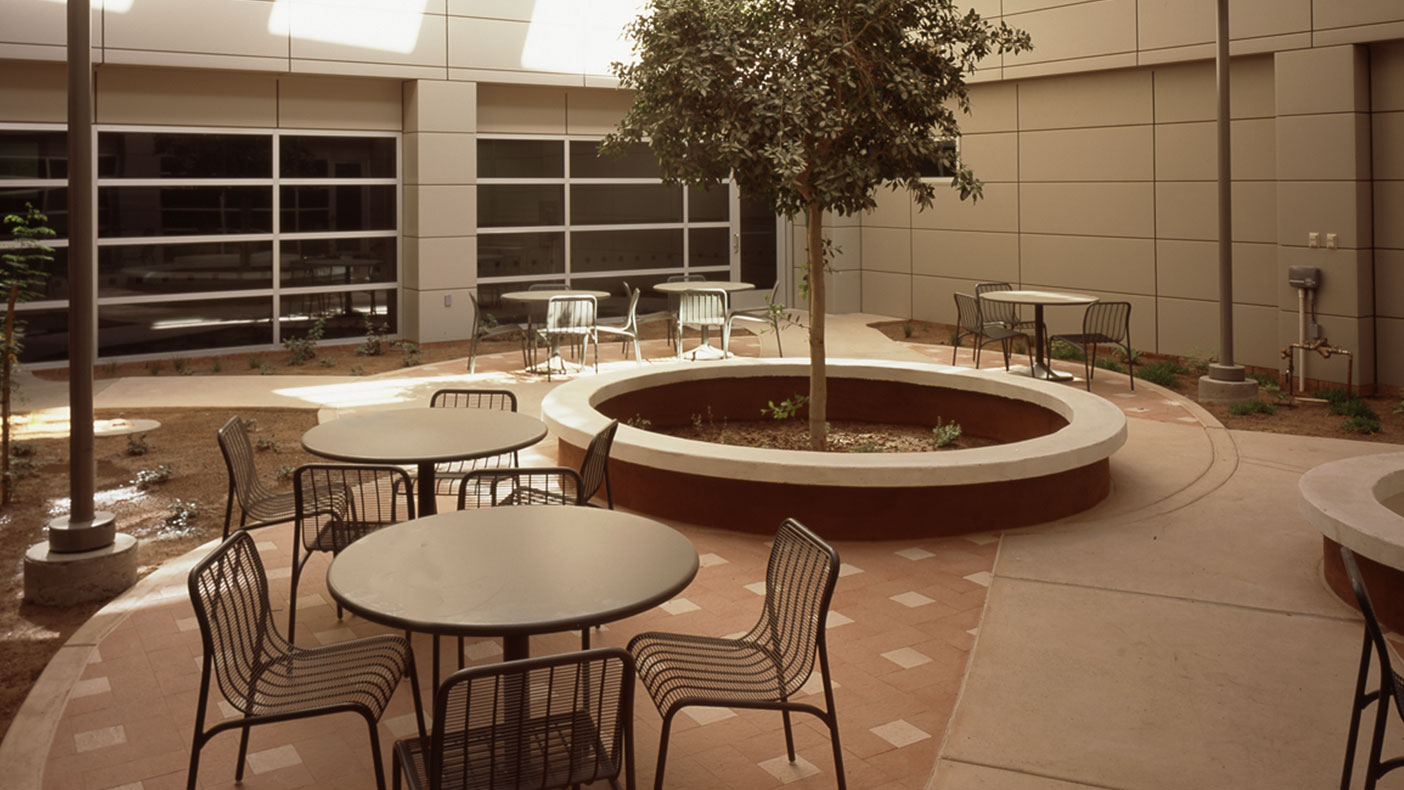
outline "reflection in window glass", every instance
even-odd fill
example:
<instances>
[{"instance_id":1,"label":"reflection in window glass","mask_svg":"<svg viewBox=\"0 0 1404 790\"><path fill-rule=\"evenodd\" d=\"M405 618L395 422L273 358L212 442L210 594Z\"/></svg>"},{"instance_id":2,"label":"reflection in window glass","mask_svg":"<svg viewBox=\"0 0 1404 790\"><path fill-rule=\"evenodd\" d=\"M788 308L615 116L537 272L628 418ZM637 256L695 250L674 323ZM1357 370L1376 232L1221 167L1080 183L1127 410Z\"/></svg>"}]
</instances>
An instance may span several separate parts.
<instances>
[{"instance_id":1,"label":"reflection in window glass","mask_svg":"<svg viewBox=\"0 0 1404 790\"><path fill-rule=\"evenodd\" d=\"M922 164L919 168L919 175L924 178L951 178L955 174L938 158ZM954 140L945 140L939 144L940 151L953 151L957 148Z\"/></svg>"},{"instance_id":2,"label":"reflection in window glass","mask_svg":"<svg viewBox=\"0 0 1404 790\"><path fill-rule=\"evenodd\" d=\"M704 228L689 230L689 266L693 268L704 267L728 266L730 261L728 245L729 230L725 228Z\"/></svg>"},{"instance_id":3,"label":"reflection in window glass","mask_svg":"<svg viewBox=\"0 0 1404 790\"><path fill-rule=\"evenodd\" d=\"M369 185L365 186L285 186L280 189L281 212L281 229L283 233L339 231L392 230L396 228L396 210L395 189L394 185Z\"/></svg>"},{"instance_id":4,"label":"reflection in window glass","mask_svg":"<svg viewBox=\"0 0 1404 790\"><path fill-rule=\"evenodd\" d=\"M478 185L478 227L552 226L564 224L564 187L558 184L550 185Z\"/></svg>"},{"instance_id":5,"label":"reflection in window glass","mask_svg":"<svg viewBox=\"0 0 1404 790\"><path fill-rule=\"evenodd\" d=\"M23 344L19 356L21 363L29 363L64 360L68 354L68 308L42 309L25 309L21 306L16 311L16 320L24 322Z\"/></svg>"},{"instance_id":6,"label":"reflection in window glass","mask_svg":"<svg viewBox=\"0 0 1404 790\"><path fill-rule=\"evenodd\" d=\"M67 224L67 188L57 187L44 188L0 188L0 217L10 214L23 216L26 211L26 204L30 204L47 216L47 226L54 230L59 238L66 237L68 229ZM0 225L0 239L8 240L14 237L8 233L8 226Z\"/></svg>"},{"instance_id":7,"label":"reflection in window glass","mask_svg":"<svg viewBox=\"0 0 1404 790\"><path fill-rule=\"evenodd\" d=\"M386 137L334 136L297 136L284 134L280 138L279 168L281 177L288 178L391 178L396 177L395 139Z\"/></svg>"},{"instance_id":8,"label":"reflection in window glass","mask_svg":"<svg viewBox=\"0 0 1404 790\"><path fill-rule=\"evenodd\" d=\"M269 135L146 132L100 132L98 136L98 176L104 178L270 178L272 173L272 139Z\"/></svg>"},{"instance_id":9,"label":"reflection in window glass","mask_svg":"<svg viewBox=\"0 0 1404 790\"><path fill-rule=\"evenodd\" d=\"M635 143L623 157L601 156L598 152L599 142L575 140L570 142L572 179L593 178L659 178L659 166L651 149L646 143Z\"/></svg>"},{"instance_id":10,"label":"reflection in window glass","mask_svg":"<svg viewBox=\"0 0 1404 790\"><path fill-rule=\"evenodd\" d=\"M574 232L571 237L571 252L572 270L576 272L597 272L617 270L677 268L682 267L682 229L661 230L633 230Z\"/></svg>"},{"instance_id":11,"label":"reflection in window glass","mask_svg":"<svg viewBox=\"0 0 1404 790\"><path fill-rule=\"evenodd\" d=\"M484 234L478 235L478 277L494 277L559 274L565 272L564 255L564 232L542 232L537 233Z\"/></svg>"},{"instance_id":12,"label":"reflection in window glass","mask_svg":"<svg viewBox=\"0 0 1404 790\"><path fill-rule=\"evenodd\" d=\"M272 241L231 243L148 244L98 247L99 297L171 293L263 289L272 287Z\"/></svg>"},{"instance_id":13,"label":"reflection in window glass","mask_svg":"<svg viewBox=\"0 0 1404 790\"><path fill-rule=\"evenodd\" d=\"M682 187L656 184L572 184L571 189L571 224L586 225L682 222Z\"/></svg>"},{"instance_id":14,"label":"reflection in window glass","mask_svg":"<svg viewBox=\"0 0 1404 790\"><path fill-rule=\"evenodd\" d=\"M267 186L127 187L99 187L99 237L145 237L247 233L267 233L272 231L271 191Z\"/></svg>"},{"instance_id":15,"label":"reflection in window glass","mask_svg":"<svg viewBox=\"0 0 1404 790\"><path fill-rule=\"evenodd\" d=\"M477 173L479 178L560 178L564 176L564 159L562 142L558 140L510 140L480 139L477 143Z\"/></svg>"},{"instance_id":16,"label":"reflection in window glass","mask_svg":"<svg viewBox=\"0 0 1404 790\"><path fill-rule=\"evenodd\" d=\"M729 220L729 194L726 185L715 185L707 189L699 187L688 187L689 210L688 208L689 221L696 222L725 222Z\"/></svg>"},{"instance_id":17,"label":"reflection in window glass","mask_svg":"<svg viewBox=\"0 0 1404 790\"><path fill-rule=\"evenodd\" d=\"M66 133L62 131L20 130L0 130L0 179L58 179L67 177L67 166Z\"/></svg>"},{"instance_id":18,"label":"reflection in window glass","mask_svg":"<svg viewBox=\"0 0 1404 790\"><path fill-rule=\"evenodd\" d=\"M272 300L267 296L229 299L213 299L113 305L98 304L98 343L101 357L145 353L161 353L246 345L266 345L272 343Z\"/></svg>"},{"instance_id":19,"label":"reflection in window glass","mask_svg":"<svg viewBox=\"0 0 1404 790\"><path fill-rule=\"evenodd\" d=\"M323 321L324 338L360 337L366 334L368 320L383 329L384 334L398 333L396 302L396 292L393 288L376 290L289 294L281 297L280 316L280 330L282 339L305 336L319 318Z\"/></svg>"},{"instance_id":20,"label":"reflection in window glass","mask_svg":"<svg viewBox=\"0 0 1404 790\"><path fill-rule=\"evenodd\" d=\"M356 239L329 239L286 241L282 243L281 283L285 286L342 285L357 283L395 282L397 273L395 239L386 237Z\"/></svg>"}]
</instances>

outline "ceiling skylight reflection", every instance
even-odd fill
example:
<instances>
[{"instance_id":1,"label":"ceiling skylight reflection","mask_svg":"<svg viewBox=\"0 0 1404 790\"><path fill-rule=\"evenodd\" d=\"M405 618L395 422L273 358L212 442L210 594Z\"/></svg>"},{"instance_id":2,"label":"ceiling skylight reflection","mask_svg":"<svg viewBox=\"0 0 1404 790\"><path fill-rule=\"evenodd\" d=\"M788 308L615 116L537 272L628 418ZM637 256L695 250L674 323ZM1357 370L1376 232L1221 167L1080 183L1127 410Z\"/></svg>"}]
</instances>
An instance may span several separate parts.
<instances>
[{"instance_id":1,"label":"ceiling skylight reflection","mask_svg":"<svg viewBox=\"0 0 1404 790\"><path fill-rule=\"evenodd\" d=\"M275 35L290 35L302 39L389 52L410 53L416 48L423 21L422 15L428 0L357 0L353 3L316 3L305 0L276 0L269 19L268 30Z\"/></svg>"}]
</instances>

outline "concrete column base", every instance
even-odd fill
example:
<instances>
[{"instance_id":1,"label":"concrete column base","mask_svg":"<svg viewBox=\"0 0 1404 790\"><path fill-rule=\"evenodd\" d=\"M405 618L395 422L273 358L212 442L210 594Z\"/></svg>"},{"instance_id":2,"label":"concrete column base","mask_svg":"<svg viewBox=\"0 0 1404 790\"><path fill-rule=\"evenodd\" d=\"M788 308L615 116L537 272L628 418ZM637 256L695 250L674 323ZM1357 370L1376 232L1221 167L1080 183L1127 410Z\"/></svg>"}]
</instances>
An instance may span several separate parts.
<instances>
[{"instance_id":1,"label":"concrete column base","mask_svg":"<svg viewBox=\"0 0 1404 790\"><path fill-rule=\"evenodd\" d=\"M1231 381L1212 378L1208 376L1200 376L1198 390L1198 399L1200 403L1230 403L1241 402L1255 399L1258 394L1258 382L1254 380L1245 380Z\"/></svg>"},{"instance_id":2,"label":"concrete column base","mask_svg":"<svg viewBox=\"0 0 1404 790\"><path fill-rule=\"evenodd\" d=\"M23 562L24 578L24 598L31 603L52 606L65 606L111 598L131 587L137 582L138 555L136 539L124 533L117 533L111 545L85 552L53 552L47 542L38 543L28 549Z\"/></svg>"}]
</instances>

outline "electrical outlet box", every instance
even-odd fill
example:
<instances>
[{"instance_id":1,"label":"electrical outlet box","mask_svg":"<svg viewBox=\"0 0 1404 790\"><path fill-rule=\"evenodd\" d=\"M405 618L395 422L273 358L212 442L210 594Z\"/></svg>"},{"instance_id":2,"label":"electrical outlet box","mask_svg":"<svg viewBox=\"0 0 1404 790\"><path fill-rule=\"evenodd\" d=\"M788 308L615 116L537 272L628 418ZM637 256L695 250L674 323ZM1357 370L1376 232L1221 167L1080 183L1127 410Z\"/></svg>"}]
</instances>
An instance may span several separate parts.
<instances>
[{"instance_id":1,"label":"electrical outlet box","mask_svg":"<svg viewBox=\"0 0 1404 790\"><path fill-rule=\"evenodd\" d=\"M452 295L444 295L443 299L444 307L447 308L452 307Z\"/></svg>"},{"instance_id":2,"label":"electrical outlet box","mask_svg":"<svg viewBox=\"0 0 1404 790\"><path fill-rule=\"evenodd\" d=\"M1304 289L1316 289L1320 282L1320 270L1316 267L1297 265L1290 265L1288 271L1289 283L1292 287Z\"/></svg>"},{"instance_id":3,"label":"electrical outlet box","mask_svg":"<svg viewBox=\"0 0 1404 790\"><path fill-rule=\"evenodd\" d=\"M1336 249L1338 245L1338 233L1326 233L1326 249Z\"/></svg>"},{"instance_id":4,"label":"electrical outlet box","mask_svg":"<svg viewBox=\"0 0 1404 790\"><path fill-rule=\"evenodd\" d=\"M1308 248L1316 248L1320 246L1320 234L1317 232L1308 232Z\"/></svg>"}]
</instances>

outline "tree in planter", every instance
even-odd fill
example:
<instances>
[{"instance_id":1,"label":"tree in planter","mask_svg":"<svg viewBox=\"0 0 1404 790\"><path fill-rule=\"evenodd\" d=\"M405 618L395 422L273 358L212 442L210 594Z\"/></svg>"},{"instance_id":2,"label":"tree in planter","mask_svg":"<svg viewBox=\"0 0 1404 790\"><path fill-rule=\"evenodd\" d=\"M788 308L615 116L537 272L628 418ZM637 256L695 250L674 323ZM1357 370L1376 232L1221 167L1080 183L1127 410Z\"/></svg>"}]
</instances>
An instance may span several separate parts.
<instances>
[{"instance_id":1,"label":"tree in planter","mask_svg":"<svg viewBox=\"0 0 1404 790\"><path fill-rule=\"evenodd\" d=\"M986 55L1030 49L1029 36L1002 23L995 27L974 12L960 12L951 0L649 0L643 14L628 26L637 61L613 66L622 86L636 91L632 109L602 145L604 153L618 153L647 140L666 183L709 185L733 178L748 197L768 202L777 213L803 216L807 226L807 290L811 363L809 413L811 448L825 450L827 405L824 332L826 242L823 236L823 213L851 214L874 208L877 187L906 188L924 210L933 204L936 189L921 174L936 162L950 172L962 199L978 199L982 187L949 142L959 136L956 111L970 111L965 76Z\"/></svg>"},{"instance_id":2,"label":"tree in planter","mask_svg":"<svg viewBox=\"0 0 1404 790\"><path fill-rule=\"evenodd\" d=\"M40 241L57 235L47 224L47 216L27 203L24 215L8 214L3 218L8 234L14 237L14 243L0 251L0 285L6 292L6 305L2 336L0 340L0 504L8 504L13 498L13 479L11 473L11 410L12 376L18 362L24 322L15 318L16 303L36 296L34 289L48 274L40 267L53 260L53 250Z\"/></svg>"}]
</instances>

